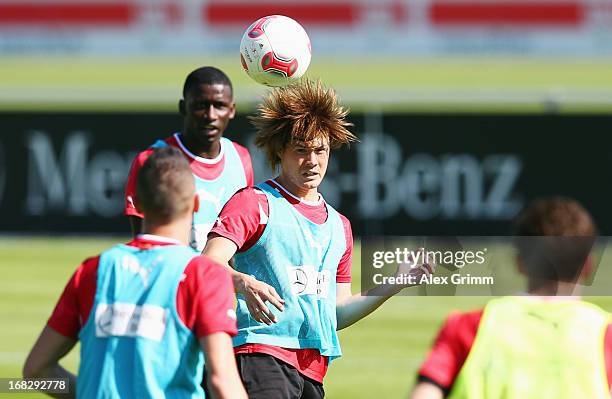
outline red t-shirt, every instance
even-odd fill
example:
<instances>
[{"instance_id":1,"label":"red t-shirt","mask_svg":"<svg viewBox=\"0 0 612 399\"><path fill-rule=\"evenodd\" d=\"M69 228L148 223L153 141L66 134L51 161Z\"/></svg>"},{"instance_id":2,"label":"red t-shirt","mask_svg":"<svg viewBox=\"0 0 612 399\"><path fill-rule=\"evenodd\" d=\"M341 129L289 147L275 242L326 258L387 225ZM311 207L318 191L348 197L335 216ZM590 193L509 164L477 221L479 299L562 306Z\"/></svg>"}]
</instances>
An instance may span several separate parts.
<instances>
[{"instance_id":1,"label":"red t-shirt","mask_svg":"<svg viewBox=\"0 0 612 399\"><path fill-rule=\"evenodd\" d=\"M179 284L176 299L177 311L182 322L199 338L218 332L225 332L233 336L237 333L234 305L234 288L228 271L222 266L203 256L197 256L186 267L184 271L184 277ZM78 334L86 323L91 312L94 301L96 291L99 256L86 259L77 269L66 286L51 316L46 324L59 333L69 338L78 339ZM177 245L175 241L161 237L149 235L142 235L127 244L142 249L148 249L156 246Z\"/></svg>"},{"instance_id":2,"label":"red t-shirt","mask_svg":"<svg viewBox=\"0 0 612 399\"><path fill-rule=\"evenodd\" d=\"M450 315L440 330L431 350L418 372L419 380L433 383L439 387L445 392L449 392L473 345L484 309L463 313L456 312ZM607 373L609 388L612 388L612 325L609 325L606 331L604 341L604 355Z\"/></svg>"},{"instance_id":3,"label":"red t-shirt","mask_svg":"<svg viewBox=\"0 0 612 399\"><path fill-rule=\"evenodd\" d=\"M237 245L239 253L247 250L259 240L266 226L269 210L268 200L265 194L256 188L248 187L237 192L226 204L208 237L221 236L229 239ZM322 382L327 370L328 359L320 354L317 349L292 349L260 344L246 344L234 348L236 354L247 353L263 353L271 355L293 366L301 373L309 378ZM266 182L273 187L303 215L314 223L321 224L327 220L327 206L322 198L316 203L305 202L295 197L274 180L270 180ZM353 240L350 222L345 216L340 215L344 229L346 244L346 249L339 263L336 278L336 283L350 283L353 246Z\"/></svg>"},{"instance_id":4,"label":"red t-shirt","mask_svg":"<svg viewBox=\"0 0 612 399\"><path fill-rule=\"evenodd\" d=\"M225 163L225 157L223 151L214 159L206 159L192 154L184 145L181 141L179 133L176 133L164 140L169 145L178 148L184 154L190 165L193 174L204 180L212 180L220 176L224 169ZM143 214L138 211L135 206L137 174L146 160L155 149L149 148L137 154L132 164L129 173L125 193L125 203L124 214L143 218ZM234 142L232 142L240 158L246 179L246 186L252 186L254 182L253 169L250 154L246 148Z\"/></svg>"}]
</instances>

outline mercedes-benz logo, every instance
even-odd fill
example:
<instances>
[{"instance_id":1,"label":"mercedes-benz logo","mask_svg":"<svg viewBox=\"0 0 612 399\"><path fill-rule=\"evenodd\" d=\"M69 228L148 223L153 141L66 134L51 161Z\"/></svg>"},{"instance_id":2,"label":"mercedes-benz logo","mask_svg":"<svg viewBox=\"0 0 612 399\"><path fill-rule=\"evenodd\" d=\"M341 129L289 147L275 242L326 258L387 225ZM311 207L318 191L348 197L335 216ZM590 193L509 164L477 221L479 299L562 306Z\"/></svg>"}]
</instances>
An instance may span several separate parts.
<instances>
[{"instance_id":1,"label":"mercedes-benz logo","mask_svg":"<svg viewBox=\"0 0 612 399\"><path fill-rule=\"evenodd\" d=\"M295 294L299 294L303 293L306 289L307 287L308 279L307 275L304 270L299 269L295 269L295 278L293 283Z\"/></svg>"}]
</instances>

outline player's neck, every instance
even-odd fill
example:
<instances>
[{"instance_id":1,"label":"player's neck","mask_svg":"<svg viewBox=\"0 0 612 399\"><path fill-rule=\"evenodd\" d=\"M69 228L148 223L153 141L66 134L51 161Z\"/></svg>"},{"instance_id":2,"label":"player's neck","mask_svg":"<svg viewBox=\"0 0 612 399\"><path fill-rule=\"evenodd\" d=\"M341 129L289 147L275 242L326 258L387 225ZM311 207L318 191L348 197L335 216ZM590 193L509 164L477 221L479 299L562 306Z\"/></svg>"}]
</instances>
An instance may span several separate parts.
<instances>
[{"instance_id":1,"label":"player's neck","mask_svg":"<svg viewBox=\"0 0 612 399\"><path fill-rule=\"evenodd\" d=\"M143 233L148 234L165 237L179 241L183 245L189 245L189 238L191 223L189 218L184 218L170 223L165 224L152 222L147 223L146 218L143 222Z\"/></svg>"},{"instance_id":2,"label":"player's neck","mask_svg":"<svg viewBox=\"0 0 612 399\"><path fill-rule=\"evenodd\" d=\"M288 192L300 200L313 203L319 201L319 194L317 188L308 188L300 187L291 183L288 179L284 179L282 175L280 175L274 179L274 180Z\"/></svg>"},{"instance_id":3,"label":"player's neck","mask_svg":"<svg viewBox=\"0 0 612 399\"><path fill-rule=\"evenodd\" d=\"M219 140L211 141L213 142L202 143L196 140L192 140L189 136L185 134L181 134L180 138L182 142L186 149L194 155L198 156L203 158L212 159L216 158L220 153L221 149L221 144Z\"/></svg>"}]
</instances>

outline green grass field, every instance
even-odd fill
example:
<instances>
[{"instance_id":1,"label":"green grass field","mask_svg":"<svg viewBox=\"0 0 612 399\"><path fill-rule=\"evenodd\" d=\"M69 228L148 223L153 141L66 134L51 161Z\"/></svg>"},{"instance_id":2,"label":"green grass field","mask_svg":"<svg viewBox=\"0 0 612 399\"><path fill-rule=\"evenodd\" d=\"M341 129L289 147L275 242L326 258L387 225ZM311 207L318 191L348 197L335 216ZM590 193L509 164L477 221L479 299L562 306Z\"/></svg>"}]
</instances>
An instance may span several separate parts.
<instances>
[{"instance_id":1,"label":"green grass field","mask_svg":"<svg viewBox=\"0 0 612 399\"><path fill-rule=\"evenodd\" d=\"M394 297L373 314L340 333L344 356L332 364L326 382L327 397L331 399L350 398L404 398L414 382L415 373L427 350L437 329L447 314L453 310L475 309L486 302L487 297L404 297ZM125 238L29 237L0 237L0 317L2 321L0 331L0 377L18 377L26 355L49 315L65 284L76 266L85 258L92 255ZM353 276L353 291L359 291L359 244L354 255ZM68 369L76 370L78 366L78 352L76 348L63 362ZM600 297L592 300L612 312L612 298ZM12 394L10 398L31 397L41 397L36 394L28 395Z\"/></svg>"},{"instance_id":2,"label":"green grass field","mask_svg":"<svg viewBox=\"0 0 612 399\"><path fill-rule=\"evenodd\" d=\"M542 112L551 110L565 112L612 112L612 60L532 59L485 58L481 57L467 59L451 58L412 59L396 57L369 61L357 58L339 59L322 54L318 59L316 53L306 76L318 78L337 89L344 101L354 109L376 109L426 112L449 111L488 112ZM227 72L235 85L235 96L240 110L250 110L266 89L250 80L241 68L238 58L223 56L138 58L32 57L4 57L0 62L0 110L174 111L184 78L189 71L201 65L215 65Z\"/></svg>"}]
</instances>

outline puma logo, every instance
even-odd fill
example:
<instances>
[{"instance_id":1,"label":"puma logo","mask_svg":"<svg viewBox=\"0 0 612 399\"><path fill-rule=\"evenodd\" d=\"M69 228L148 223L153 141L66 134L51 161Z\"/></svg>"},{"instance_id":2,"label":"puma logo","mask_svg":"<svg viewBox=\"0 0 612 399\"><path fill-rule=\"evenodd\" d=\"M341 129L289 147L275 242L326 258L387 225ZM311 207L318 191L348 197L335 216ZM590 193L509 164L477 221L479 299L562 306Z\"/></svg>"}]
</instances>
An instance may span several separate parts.
<instances>
[{"instance_id":1,"label":"puma logo","mask_svg":"<svg viewBox=\"0 0 612 399\"><path fill-rule=\"evenodd\" d=\"M200 200L201 204L205 202L212 203L215 208L216 214L220 213L223 205L222 200L226 188L222 187L219 191L217 195L203 189L197 190L197 194Z\"/></svg>"},{"instance_id":2,"label":"puma logo","mask_svg":"<svg viewBox=\"0 0 612 399\"><path fill-rule=\"evenodd\" d=\"M124 256L121 263L121 268L125 269L129 271L134 274L138 274L141 278L145 287L147 287L149 282L148 281L148 277L151 271L150 269L142 267L139 263L137 259L131 256Z\"/></svg>"},{"instance_id":3,"label":"puma logo","mask_svg":"<svg viewBox=\"0 0 612 399\"><path fill-rule=\"evenodd\" d=\"M308 229L303 229L303 233L306 240L310 246L310 247L315 249L317 253L317 257L318 259L322 259L323 247L320 243L315 240L311 233ZM322 242L327 242L328 240L323 238Z\"/></svg>"}]
</instances>

